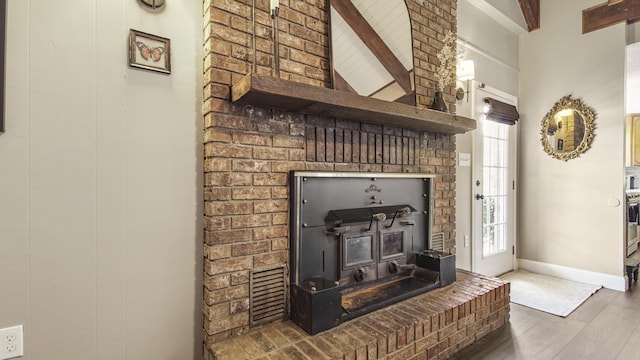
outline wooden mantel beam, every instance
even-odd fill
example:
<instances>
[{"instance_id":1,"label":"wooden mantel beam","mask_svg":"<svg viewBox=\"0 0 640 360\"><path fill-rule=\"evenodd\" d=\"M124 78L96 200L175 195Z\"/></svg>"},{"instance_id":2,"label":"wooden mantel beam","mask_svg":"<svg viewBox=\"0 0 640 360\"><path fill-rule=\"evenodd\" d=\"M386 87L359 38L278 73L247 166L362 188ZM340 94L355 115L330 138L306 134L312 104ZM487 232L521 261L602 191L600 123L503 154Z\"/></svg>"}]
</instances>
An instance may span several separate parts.
<instances>
[{"instance_id":1,"label":"wooden mantel beam","mask_svg":"<svg viewBox=\"0 0 640 360\"><path fill-rule=\"evenodd\" d=\"M540 28L540 0L518 0L519 4L527 26L529 32Z\"/></svg>"},{"instance_id":2,"label":"wooden mantel beam","mask_svg":"<svg viewBox=\"0 0 640 360\"><path fill-rule=\"evenodd\" d=\"M584 9L582 13L583 17L582 21L583 29L583 34L604 28L624 21L631 22L640 19L640 0L609 0L606 2L587 9Z\"/></svg>"}]
</instances>

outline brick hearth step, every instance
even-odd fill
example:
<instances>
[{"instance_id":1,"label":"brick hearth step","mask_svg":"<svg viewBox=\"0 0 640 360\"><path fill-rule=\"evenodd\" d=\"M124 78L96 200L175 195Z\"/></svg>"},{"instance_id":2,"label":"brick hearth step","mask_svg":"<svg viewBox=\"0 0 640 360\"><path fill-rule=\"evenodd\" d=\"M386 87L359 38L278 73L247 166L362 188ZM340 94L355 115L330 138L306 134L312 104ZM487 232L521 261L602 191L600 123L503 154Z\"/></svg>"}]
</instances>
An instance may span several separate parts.
<instances>
[{"instance_id":1,"label":"brick hearth step","mask_svg":"<svg viewBox=\"0 0 640 360\"><path fill-rule=\"evenodd\" d=\"M205 356L205 360L278 360L335 359L352 360L383 359L396 360L445 359L505 324L509 319L509 283L496 278L481 275L458 269L456 283L437 289L365 315L313 336L309 335L290 321L276 322L251 329L247 333L210 344Z\"/></svg>"}]
</instances>

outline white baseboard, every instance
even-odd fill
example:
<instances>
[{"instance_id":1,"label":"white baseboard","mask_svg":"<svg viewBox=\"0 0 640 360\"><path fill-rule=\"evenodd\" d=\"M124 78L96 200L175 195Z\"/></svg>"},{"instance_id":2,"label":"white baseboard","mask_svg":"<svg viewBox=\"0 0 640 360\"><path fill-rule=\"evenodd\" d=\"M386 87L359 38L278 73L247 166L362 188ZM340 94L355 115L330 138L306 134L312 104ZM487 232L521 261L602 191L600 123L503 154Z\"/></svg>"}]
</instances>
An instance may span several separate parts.
<instances>
[{"instance_id":1,"label":"white baseboard","mask_svg":"<svg viewBox=\"0 0 640 360\"><path fill-rule=\"evenodd\" d=\"M560 278L591 284L601 285L606 288L621 291L625 291L627 282L625 276L618 276L563 266L554 264L546 263L523 259L518 259L518 267L521 269L545 275L554 276Z\"/></svg>"}]
</instances>

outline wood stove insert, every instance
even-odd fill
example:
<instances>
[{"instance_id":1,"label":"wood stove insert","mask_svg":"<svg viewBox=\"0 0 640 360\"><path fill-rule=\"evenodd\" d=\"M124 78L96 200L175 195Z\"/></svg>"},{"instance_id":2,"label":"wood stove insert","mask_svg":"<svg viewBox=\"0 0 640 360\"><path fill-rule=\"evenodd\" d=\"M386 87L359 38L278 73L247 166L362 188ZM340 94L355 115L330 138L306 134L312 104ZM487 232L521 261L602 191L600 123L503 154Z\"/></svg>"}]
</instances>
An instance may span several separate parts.
<instances>
[{"instance_id":1,"label":"wood stove insert","mask_svg":"<svg viewBox=\"0 0 640 360\"><path fill-rule=\"evenodd\" d=\"M314 334L359 316L452 282L455 278L455 256L431 251L429 241L431 234L434 176L425 174L308 172L294 171L291 175L291 320L310 334Z\"/></svg>"}]
</instances>

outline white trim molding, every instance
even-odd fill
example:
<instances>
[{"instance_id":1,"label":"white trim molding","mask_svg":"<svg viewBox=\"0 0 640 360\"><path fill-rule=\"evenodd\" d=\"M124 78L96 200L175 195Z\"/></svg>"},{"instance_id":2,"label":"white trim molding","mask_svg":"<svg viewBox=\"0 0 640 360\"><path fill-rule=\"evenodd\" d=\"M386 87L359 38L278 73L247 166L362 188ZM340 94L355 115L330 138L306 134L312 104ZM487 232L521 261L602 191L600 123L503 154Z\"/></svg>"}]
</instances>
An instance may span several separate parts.
<instances>
[{"instance_id":1,"label":"white trim molding","mask_svg":"<svg viewBox=\"0 0 640 360\"><path fill-rule=\"evenodd\" d=\"M609 274L595 272L553 264L523 259L518 259L518 268L520 269L565 279L591 284L601 285L606 288L619 291L625 291L627 282L625 276L617 276Z\"/></svg>"},{"instance_id":2,"label":"white trim molding","mask_svg":"<svg viewBox=\"0 0 640 360\"><path fill-rule=\"evenodd\" d=\"M457 41L458 45L462 46L463 48L468 49L486 58L491 61L508 69L515 72L519 72L520 71L518 67L508 64L504 61L482 49L478 46L477 46L461 37L457 36Z\"/></svg>"},{"instance_id":3,"label":"white trim molding","mask_svg":"<svg viewBox=\"0 0 640 360\"><path fill-rule=\"evenodd\" d=\"M510 31L518 35L526 34L528 30L495 7L486 0L469 0L470 3L475 6L489 16L502 25Z\"/></svg>"}]
</instances>

